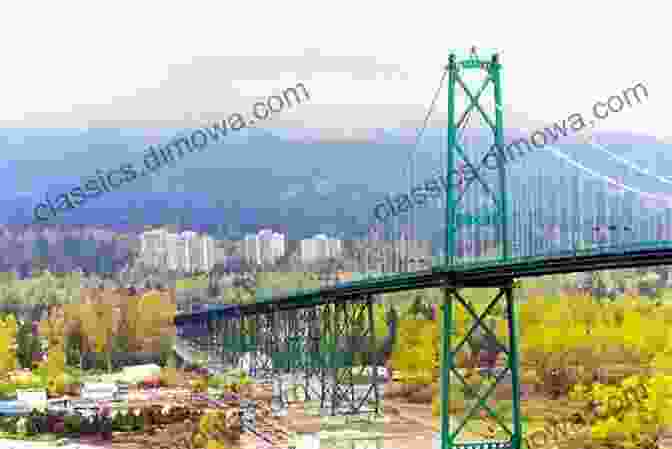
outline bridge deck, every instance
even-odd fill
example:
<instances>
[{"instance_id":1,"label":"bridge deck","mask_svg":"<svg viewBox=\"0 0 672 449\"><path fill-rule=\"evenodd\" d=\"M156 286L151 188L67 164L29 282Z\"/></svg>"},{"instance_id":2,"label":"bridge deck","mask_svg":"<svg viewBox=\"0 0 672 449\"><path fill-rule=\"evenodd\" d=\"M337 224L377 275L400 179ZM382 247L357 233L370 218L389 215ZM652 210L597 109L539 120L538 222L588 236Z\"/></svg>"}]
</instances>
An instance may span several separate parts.
<instances>
[{"instance_id":1,"label":"bridge deck","mask_svg":"<svg viewBox=\"0 0 672 449\"><path fill-rule=\"evenodd\" d=\"M601 247L598 252L594 249L498 261L439 266L424 271L378 275L369 279L339 284L335 286L316 289L298 290L284 295L261 297L254 303L237 306L223 306L188 314L181 314L176 317L176 323L194 319L198 320L219 317L223 314L235 316L246 315L282 310L312 307L336 300L352 301L368 295L426 288L445 287L467 288L472 287L494 287L501 286L514 279L566 273L592 271L606 269L619 269L672 264L672 242L668 241L636 243L627 247Z\"/></svg>"}]
</instances>

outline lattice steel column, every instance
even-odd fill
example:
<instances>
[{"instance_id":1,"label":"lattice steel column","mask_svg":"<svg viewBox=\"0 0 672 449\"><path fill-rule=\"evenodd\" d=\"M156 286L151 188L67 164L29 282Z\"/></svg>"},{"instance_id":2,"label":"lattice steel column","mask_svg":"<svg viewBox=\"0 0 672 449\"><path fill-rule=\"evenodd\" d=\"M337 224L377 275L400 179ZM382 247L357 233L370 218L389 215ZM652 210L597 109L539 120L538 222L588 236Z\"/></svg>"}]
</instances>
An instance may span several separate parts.
<instances>
[{"instance_id":1,"label":"lattice steel column","mask_svg":"<svg viewBox=\"0 0 672 449\"><path fill-rule=\"evenodd\" d=\"M322 308L320 306L301 310L305 323L307 323L307 353L308 359L305 368L305 373L304 377L306 398L307 401L311 401L313 397L313 392L319 399L322 404L325 393L323 376L324 372L320 354L320 345L322 337L321 326L321 321L323 317ZM319 386L319 391L314 391L313 387L316 382Z\"/></svg>"},{"instance_id":2,"label":"lattice steel column","mask_svg":"<svg viewBox=\"0 0 672 449\"><path fill-rule=\"evenodd\" d=\"M374 301L370 294L367 298L367 309L370 328L369 326L370 338L370 345L368 353L368 360L373 362L371 369L371 384L374 390L375 412L377 416L380 412L380 404L379 377L378 373L379 369L379 358L376 351L376 343L375 322L373 310Z\"/></svg>"},{"instance_id":3,"label":"lattice steel column","mask_svg":"<svg viewBox=\"0 0 672 449\"><path fill-rule=\"evenodd\" d=\"M236 318L227 318L225 321L225 328L224 332L225 336L223 340L222 348L225 354L225 359L234 367L238 367L241 356L241 341L242 331L241 329L242 317Z\"/></svg>"},{"instance_id":4,"label":"lattice steel column","mask_svg":"<svg viewBox=\"0 0 672 449\"><path fill-rule=\"evenodd\" d=\"M348 415L364 413L379 412L379 396L376 366L372 367L368 366L368 357L362 355L376 350L369 346L374 335L373 304L370 297L362 297L346 301L328 304L329 315L330 341L327 367L330 373L329 379L325 384L325 398L330 400L331 415L344 414ZM370 384L356 384L354 378L365 379L367 370L371 370L369 374Z\"/></svg>"},{"instance_id":5,"label":"lattice steel column","mask_svg":"<svg viewBox=\"0 0 672 449\"><path fill-rule=\"evenodd\" d=\"M257 339L256 344L256 349L253 354L253 376L260 380L267 381L272 379L274 374L273 361L273 357L276 352L275 337L274 333L276 329L275 323L276 317L274 312L260 313L254 316Z\"/></svg>"}]
</instances>

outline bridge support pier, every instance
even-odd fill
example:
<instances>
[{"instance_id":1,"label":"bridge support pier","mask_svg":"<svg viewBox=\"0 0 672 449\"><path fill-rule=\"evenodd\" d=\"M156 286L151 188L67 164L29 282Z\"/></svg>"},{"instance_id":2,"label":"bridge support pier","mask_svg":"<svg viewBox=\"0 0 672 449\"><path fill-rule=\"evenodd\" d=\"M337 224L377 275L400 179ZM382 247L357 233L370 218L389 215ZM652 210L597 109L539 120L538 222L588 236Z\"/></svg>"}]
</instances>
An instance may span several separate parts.
<instances>
[{"instance_id":1,"label":"bridge support pier","mask_svg":"<svg viewBox=\"0 0 672 449\"><path fill-rule=\"evenodd\" d=\"M371 298L365 297L343 302L332 301L318 306L282 312L281 322L285 324L284 329L276 334L279 339L276 346L277 351L271 353L274 372L279 375L281 370L289 370L303 379L301 387L307 401L319 400L321 411L332 416L345 414L378 413L380 409L379 399L380 395L377 374L377 356L373 354L375 334L373 316L373 304ZM372 360L375 367L371 370L366 369Z\"/></svg>"},{"instance_id":2,"label":"bridge support pier","mask_svg":"<svg viewBox=\"0 0 672 449\"><path fill-rule=\"evenodd\" d=\"M475 304L461 296L457 288L444 288L444 303L442 307L443 330L442 339L441 391L441 449L463 448L468 449L521 449L522 429L520 417L520 395L517 310L515 300L516 285L513 280L505 285L498 288L498 293L481 314L477 314ZM494 372L499 368L503 368L496 376L494 383L480 381L478 386L466 379L479 379L481 375L475 376L473 371L458 366L457 355L467 344L476 354L485 351L486 355L504 354L505 360L502 367L495 366ZM463 441L459 436L473 417L477 419L485 419L492 425L491 440L479 441ZM457 420L454 432L451 428L451 392L462 391L465 399L465 415L463 420ZM503 395L496 394L496 388L508 375L512 393ZM491 316L499 314L499 322L506 325L497 327L497 318L489 320L491 324L495 324L495 330L484 321L487 316ZM460 328L473 319L473 324L462 336ZM508 334L506 345L498 341L497 334ZM490 368L499 364L491 357L486 357L486 362L490 362ZM457 380L456 385L450 385L453 377ZM454 346L453 336L460 337ZM480 416L475 415L480 410Z\"/></svg>"},{"instance_id":3,"label":"bridge support pier","mask_svg":"<svg viewBox=\"0 0 672 449\"><path fill-rule=\"evenodd\" d=\"M369 295L343 302L331 302L323 306L325 330L324 334L327 338L326 362L322 369L322 377L323 393L321 402L323 408L330 408L331 415L344 414L348 415L368 413L378 414L380 410L380 379L378 375L379 359L375 346L375 325L373 315L373 300Z\"/></svg>"}]
</instances>

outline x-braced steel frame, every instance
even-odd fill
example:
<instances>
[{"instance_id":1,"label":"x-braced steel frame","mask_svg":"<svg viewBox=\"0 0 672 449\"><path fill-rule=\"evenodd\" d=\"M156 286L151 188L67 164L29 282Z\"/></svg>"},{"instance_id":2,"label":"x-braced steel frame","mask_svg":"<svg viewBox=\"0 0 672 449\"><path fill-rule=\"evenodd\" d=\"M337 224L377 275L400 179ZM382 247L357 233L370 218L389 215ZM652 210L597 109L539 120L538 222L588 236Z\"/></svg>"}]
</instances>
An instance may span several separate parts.
<instances>
[{"instance_id":1,"label":"x-braced steel frame","mask_svg":"<svg viewBox=\"0 0 672 449\"><path fill-rule=\"evenodd\" d=\"M444 326L442 356L441 408L442 426L442 448L488 449L521 449L522 429L520 417L520 396L517 311L515 300L515 285L512 281L500 288L497 295L487 306L483 313L478 315L473 304L461 296L458 289L450 288L444 289L443 321L449 325ZM463 350L466 344L470 343L478 328L486 340L496 342L496 347L507 357L504 369L497 374L493 384L485 388L485 392L481 394L480 385L475 389L468 384L456 365L456 354ZM476 419L485 418L497 426L500 434L504 433L505 437L490 441L466 442L458 442L458 437L479 409L484 410L487 416L483 415ZM475 403L466 412L464 420L458 423L455 430L451 433L450 407L451 376L455 376L466 397L475 398ZM505 423L505 418L488 404L488 399L494 398L495 390L508 373L511 385L511 410L510 427ZM505 316L507 327L508 341L506 346L498 341L494 330L485 324L485 317L491 316L496 306L500 304L503 298L505 303ZM461 305L474 322L463 338L452 345L452 337L457 334L454 312ZM504 400L499 395L498 400Z\"/></svg>"},{"instance_id":2,"label":"x-braced steel frame","mask_svg":"<svg viewBox=\"0 0 672 449\"><path fill-rule=\"evenodd\" d=\"M263 367L260 363L255 364L257 377L264 374L275 377L290 372L303 380L301 387L308 401L319 400L321 409L333 415L379 412L380 383L377 375L379 358L375 352L375 333L372 302L370 296L342 301L332 301L322 305L292 310L271 312L257 315L257 322L261 324L258 335L264 335L261 339L265 354ZM367 368L370 361L374 362L371 368ZM368 377L368 383L361 384Z\"/></svg>"},{"instance_id":3,"label":"x-braced steel frame","mask_svg":"<svg viewBox=\"0 0 672 449\"><path fill-rule=\"evenodd\" d=\"M350 299L346 302L336 301L330 302L322 306L323 310L326 341L325 362L321 367L320 374L324 393L321 400L323 408L330 408L332 415L343 414L380 413L380 379L378 372L381 358L377 352L373 311L373 300L371 296Z\"/></svg>"}]
</instances>

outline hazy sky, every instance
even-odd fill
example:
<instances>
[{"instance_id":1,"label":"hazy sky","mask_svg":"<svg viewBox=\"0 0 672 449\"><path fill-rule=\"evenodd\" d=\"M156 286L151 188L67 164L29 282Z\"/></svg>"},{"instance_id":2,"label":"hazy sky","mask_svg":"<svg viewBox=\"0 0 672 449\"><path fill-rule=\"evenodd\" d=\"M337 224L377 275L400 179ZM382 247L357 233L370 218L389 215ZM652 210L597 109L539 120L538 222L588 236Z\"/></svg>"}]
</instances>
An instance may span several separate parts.
<instances>
[{"instance_id":1,"label":"hazy sky","mask_svg":"<svg viewBox=\"0 0 672 449\"><path fill-rule=\"evenodd\" d=\"M470 2L280 1L137 1L91 2L62 0L57 2L10 2L3 8L3 62L0 110L0 127L131 127L188 126L248 110L253 102L303 81L311 93L312 101L284 113L267 126L301 126L332 129L334 137L350 135L350 128L418 126L436 88L450 49L463 50L473 46L501 51L504 68L504 96L507 126L526 126L561 119L574 112L588 112L595 102L643 81L650 92L646 103L612 116L600 124L600 130L621 130L670 138L669 8L665 2L563 1ZM445 110L445 91L440 103Z\"/></svg>"}]
</instances>

